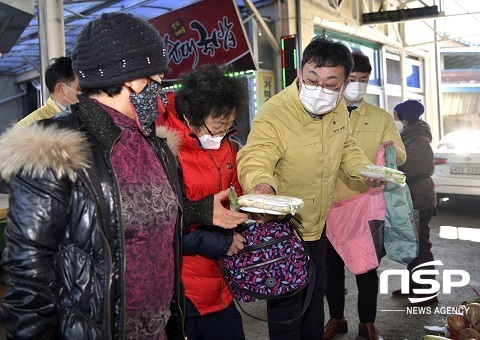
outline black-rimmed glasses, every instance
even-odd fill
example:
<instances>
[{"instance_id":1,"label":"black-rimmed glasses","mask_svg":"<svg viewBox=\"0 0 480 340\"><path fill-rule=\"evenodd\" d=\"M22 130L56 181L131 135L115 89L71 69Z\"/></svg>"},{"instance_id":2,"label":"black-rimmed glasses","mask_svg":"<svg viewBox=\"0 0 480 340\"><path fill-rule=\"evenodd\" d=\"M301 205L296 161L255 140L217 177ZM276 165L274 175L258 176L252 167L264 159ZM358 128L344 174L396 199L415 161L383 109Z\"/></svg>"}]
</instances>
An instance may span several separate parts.
<instances>
[{"instance_id":1,"label":"black-rimmed glasses","mask_svg":"<svg viewBox=\"0 0 480 340\"><path fill-rule=\"evenodd\" d=\"M338 91L334 90L333 90L325 88L323 85L317 83L313 84L309 82L308 83L304 80L302 80L302 82L305 88L310 91L313 91L319 88L326 94L331 95Z\"/></svg>"},{"instance_id":2,"label":"black-rimmed glasses","mask_svg":"<svg viewBox=\"0 0 480 340\"><path fill-rule=\"evenodd\" d=\"M210 130L205 123L203 125L207 131L209 135L213 137L218 136L223 136L230 132L234 131L237 126L237 124L235 120L233 122L228 129L220 131L218 131L214 133L211 131Z\"/></svg>"}]
</instances>

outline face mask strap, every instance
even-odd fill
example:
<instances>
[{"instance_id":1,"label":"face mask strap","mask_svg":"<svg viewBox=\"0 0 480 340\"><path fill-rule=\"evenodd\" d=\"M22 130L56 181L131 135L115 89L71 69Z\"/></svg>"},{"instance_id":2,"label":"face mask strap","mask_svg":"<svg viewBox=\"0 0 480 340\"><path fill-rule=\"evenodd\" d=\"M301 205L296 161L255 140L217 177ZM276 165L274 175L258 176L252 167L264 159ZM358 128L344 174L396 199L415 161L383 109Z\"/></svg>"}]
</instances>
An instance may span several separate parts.
<instances>
[{"instance_id":1,"label":"face mask strap","mask_svg":"<svg viewBox=\"0 0 480 340\"><path fill-rule=\"evenodd\" d=\"M65 83L62 82L61 84L63 85L73 92L74 92L78 95L83 93L80 91L75 90Z\"/></svg>"},{"instance_id":2,"label":"face mask strap","mask_svg":"<svg viewBox=\"0 0 480 340\"><path fill-rule=\"evenodd\" d=\"M139 94L133 89L134 88L126 85L125 85L123 86L128 90L130 95L132 95Z\"/></svg>"},{"instance_id":3,"label":"face mask strap","mask_svg":"<svg viewBox=\"0 0 480 340\"><path fill-rule=\"evenodd\" d=\"M74 104L76 104L70 100L64 95L63 94L64 99L66 99L69 103L73 105Z\"/></svg>"},{"instance_id":4,"label":"face mask strap","mask_svg":"<svg viewBox=\"0 0 480 340\"><path fill-rule=\"evenodd\" d=\"M161 84L154 80L148 77L144 79L148 80L147 81L147 84L145 86L140 92L136 92L133 88L134 87L124 85L132 96L132 94L137 94L141 93L146 90L147 90L148 86L150 86L150 85L152 81L159 85L161 89Z\"/></svg>"}]
</instances>

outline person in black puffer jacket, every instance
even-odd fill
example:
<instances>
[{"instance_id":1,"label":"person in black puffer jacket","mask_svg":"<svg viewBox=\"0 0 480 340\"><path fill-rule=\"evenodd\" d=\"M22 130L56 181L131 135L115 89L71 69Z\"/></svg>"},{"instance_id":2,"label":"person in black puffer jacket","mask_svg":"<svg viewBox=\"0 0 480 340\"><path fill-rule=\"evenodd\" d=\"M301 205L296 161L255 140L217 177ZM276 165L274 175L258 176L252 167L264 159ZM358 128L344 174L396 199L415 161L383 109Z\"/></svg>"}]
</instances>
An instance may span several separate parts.
<instances>
[{"instance_id":1,"label":"person in black puffer jacket","mask_svg":"<svg viewBox=\"0 0 480 340\"><path fill-rule=\"evenodd\" d=\"M420 215L419 232L419 250L418 255L407 267L411 274L413 268L423 263L435 261L431 250L432 246L430 239L430 229L429 224L433 215L437 215L436 205L437 203L434 183L431 177L434 172L434 155L430 144L432 140L432 136L430 126L424 121L418 118L424 113L424 106L419 101L413 100L408 100L395 106L394 111L394 118L402 123L403 129L401 132L401 137L406 149L407 159L403 165L398 167L401 171L405 172L413 203L414 209L418 210ZM427 306L438 302L437 296L433 298L422 302L411 305L418 306ZM407 296L414 295L412 289L419 288L424 288L417 284L410 282L410 291ZM391 293L395 296L402 296L401 290L396 290ZM432 270L436 267L432 266L421 267L422 270ZM434 274L427 279L435 279ZM427 275L423 275L422 278L427 278Z\"/></svg>"},{"instance_id":2,"label":"person in black puffer jacket","mask_svg":"<svg viewBox=\"0 0 480 340\"><path fill-rule=\"evenodd\" d=\"M0 137L0 176L9 182L10 202L5 235L6 247L2 255L2 265L7 274L8 289L0 307L0 318L9 339L168 339L184 339L184 312L180 270L182 226L198 223L230 229L247 220L247 215L223 208L220 201L227 198L229 189L192 203L184 198L177 160L173 152L176 142L163 126L155 129L154 121L165 106L161 83L164 74L170 72L165 43L157 31L146 21L126 13L105 13L84 26L78 37L72 53L72 64L83 92L79 97L79 103L71 106L71 112L63 112L27 127L13 127Z\"/></svg>"}]
</instances>

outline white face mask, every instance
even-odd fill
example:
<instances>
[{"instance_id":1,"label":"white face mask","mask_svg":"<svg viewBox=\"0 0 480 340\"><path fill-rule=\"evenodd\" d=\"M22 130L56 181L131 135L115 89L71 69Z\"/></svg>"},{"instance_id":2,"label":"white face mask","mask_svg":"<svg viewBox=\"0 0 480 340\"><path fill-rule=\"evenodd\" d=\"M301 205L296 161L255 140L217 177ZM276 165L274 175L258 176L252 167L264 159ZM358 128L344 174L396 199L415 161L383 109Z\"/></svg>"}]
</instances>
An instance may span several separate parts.
<instances>
[{"instance_id":1,"label":"white face mask","mask_svg":"<svg viewBox=\"0 0 480 340\"><path fill-rule=\"evenodd\" d=\"M403 127L404 129L403 123L400 121L395 120L396 127L398 132L401 133L403 132Z\"/></svg>"},{"instance_id":2,"label":"white face mask","mask_svg":"<svg viewBox=\"0 0 480 340\"><path fill-rule=\"evenodd\" d=\"M70 104L73 104L71 105L78 103L78 99L76 102L73 102L70 100L65 96L63 96L65 100L66 99Z\"/></svg>"},{"instance_id":3,"label":"white face mask","mask_svg":"<svg viewBox=\"0 0 480 340\"><path fill-rule=\"evenodd\" d=\"M333 110L337 106L340 96L340 92L334 92L333 94L329 94L325 93L323 88L319 86L314 90L308 90L303 83L299 96L300 101L307 111L313 114L318 115L322 115L327 113ZM326 91L330 90L325 89Z\"/></svg>"},{"instance_id":4,"label":"white face mask","mask_svg":"<svg viewBox=\"0 0 480 340\"><path fill-rule=\"evenodd\" d=\"M357 102L363 98L367 91L368 83L360 82L350 82L345 89L343 93L343 96L349 101L354 103Z\"/></svg>"},{"instance_id":5,"label":"white face mask","mask_svg":"<svg viewBox=\"0 0 480 340\"><path fill-rule=\"evenodd\" d=\"M204 135L198 138L202 146L204 149L213 150L218 150L225 135L212 137L211 135L207 134Z\"/></svg>"}]
</instances>

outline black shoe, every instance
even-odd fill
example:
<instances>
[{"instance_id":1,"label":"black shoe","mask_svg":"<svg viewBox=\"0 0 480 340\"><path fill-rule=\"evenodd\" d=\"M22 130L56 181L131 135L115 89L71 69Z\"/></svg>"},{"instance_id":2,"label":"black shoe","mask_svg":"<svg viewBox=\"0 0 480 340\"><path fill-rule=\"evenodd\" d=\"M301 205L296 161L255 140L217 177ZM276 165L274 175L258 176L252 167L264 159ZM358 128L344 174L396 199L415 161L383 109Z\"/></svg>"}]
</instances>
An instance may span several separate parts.
<instances>
[{"instance_id":1,"label":"black shoe","mask_svg":"<svg viewBox=\"0 0 480 340\"><path fill-rule=\"evenodd\" d=\"M411 289L406 293L402 293L400 289L392 291L392 296L395 297L411 297L415 295Z\"/></svg>"},{"instance_id":2,"label":"black shoe","mask_svg":"<svg viewBox=\"0 0 480 340\"><path fill-rule=\"evenodd\" d=\"M416 294L413 292L413 288L414 289L422 288L422 286L417 284L418 285L413 285L411 284L409 288L409 292L405 293L402 293L401 289L395 290L392 292L392 296L395 297L412 297Z\"/></svg>"}]
</instances>

